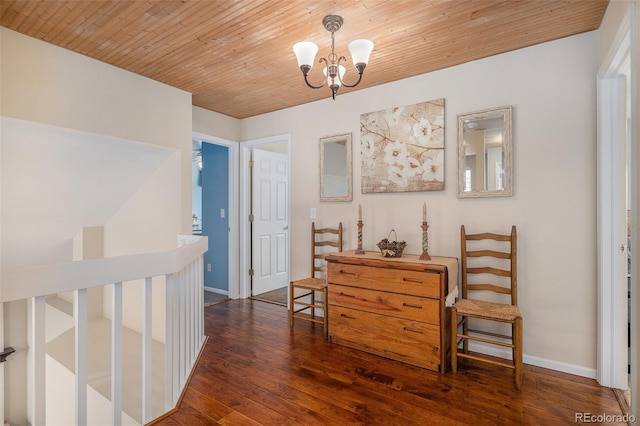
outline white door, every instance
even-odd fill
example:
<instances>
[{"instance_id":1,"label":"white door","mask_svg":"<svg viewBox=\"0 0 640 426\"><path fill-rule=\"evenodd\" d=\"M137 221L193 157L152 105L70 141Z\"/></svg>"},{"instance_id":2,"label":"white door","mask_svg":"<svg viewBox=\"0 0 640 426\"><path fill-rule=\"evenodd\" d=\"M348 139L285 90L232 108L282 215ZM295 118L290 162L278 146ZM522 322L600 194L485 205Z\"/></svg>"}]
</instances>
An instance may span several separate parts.
<instances>
[{"instance_id":1,"label":"white door","mask_svg":"<svg viewBox=\"0 0 640 426\"><path fill-rule=\"evenodd\" d=\"M288 248L287 185L287 155L257 149L253 149L252 190L252 210L253 214L252 231L252 266L253 270L252 285L252 296L258 295L278 288L287 287L288 272L287 268Z\"/></svg>"}]
</instances>

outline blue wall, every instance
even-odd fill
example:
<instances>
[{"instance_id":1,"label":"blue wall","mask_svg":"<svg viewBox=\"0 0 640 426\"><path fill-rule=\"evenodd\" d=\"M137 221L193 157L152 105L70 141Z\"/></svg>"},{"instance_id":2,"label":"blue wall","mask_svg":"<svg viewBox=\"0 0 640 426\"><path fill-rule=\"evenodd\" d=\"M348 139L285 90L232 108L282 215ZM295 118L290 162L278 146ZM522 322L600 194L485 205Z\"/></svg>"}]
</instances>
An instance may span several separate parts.
<instances>
[{"instance_id":1,"label":"blue wall","mask_svg":"<svg viewBox=\"0 0 640 426\"><path fill-rule=\"evenodd\" d=\"M228 188L229 184L228 180L229 168L227 147L206 143L202 143L203 164L202 173L202 234L208 236L209 242L209 250L204 256L204 282L205 286L221 290L228 291L228 243L229 237L228 224L228 201L229 195ZM224 208L224 219L220 214ZM211 269L209 273L208 264Z\"/></svg>"}]
</instances>

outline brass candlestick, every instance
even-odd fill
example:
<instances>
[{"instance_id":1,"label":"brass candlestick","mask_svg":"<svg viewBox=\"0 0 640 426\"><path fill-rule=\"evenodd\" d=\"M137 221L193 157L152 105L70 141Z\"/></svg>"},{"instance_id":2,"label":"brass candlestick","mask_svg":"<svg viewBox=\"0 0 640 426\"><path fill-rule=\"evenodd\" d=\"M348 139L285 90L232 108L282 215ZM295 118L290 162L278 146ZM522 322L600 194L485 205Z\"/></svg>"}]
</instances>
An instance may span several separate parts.
<instances>
[{"instance_id":1,"label":"brass candlestick","mask_svg":"<svg viewBox=\"0 0 640 426\"><path fill-rule=\"evenodd\" d=\"M363 224L362 220L358 220L357 227L358 225L358 246L355 252L355 254L365 254L365 252L362 247L362 230Z\"/></svg>"},{"instance_id":2,"label":"brass candlestick","mask_svg":"<svg viewBox=\"0 0 640 426\"><path fill-rule=\"evenodd\" d=\"M421 226L422 230L422 253L419 259L422 260L431 260L431 258L428 252L428 223L425 221L423 221Z\"/></svg>"}]
</instances>

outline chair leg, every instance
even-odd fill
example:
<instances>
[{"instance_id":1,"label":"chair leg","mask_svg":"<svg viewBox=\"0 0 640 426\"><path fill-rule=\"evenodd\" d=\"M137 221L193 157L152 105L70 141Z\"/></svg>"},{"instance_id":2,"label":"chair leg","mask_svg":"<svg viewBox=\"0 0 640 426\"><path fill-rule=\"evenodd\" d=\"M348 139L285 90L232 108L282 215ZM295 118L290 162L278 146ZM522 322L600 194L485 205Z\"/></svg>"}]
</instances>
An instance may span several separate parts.
<instances>
[{"instance_id":1,"label":"chair leg","mask_svg":"<svg viewBox=\"0 0 640 426\"><path fill-rule=\"evenodd\" d=\"M293 323L294 303L294 287L291 282L289 289L289 318L290 328L292 331L293 327Z\"/></svg>"},{"instance_id":2,"label":"chair leg","mask_svg":"<svg viewBox=\"0 0 640 426\"><path fill-rule=\"evenodd\" d=\"M324 312L323 313L323 318L324 334L325 340L328 340L328 335L329 337L328 330L328 287L324 287L323 298L324 296L323 304L324 302L323 308Z\"/></svg>"},{"instance_id":3,"label":"chair leg","mask_svg":"<svg viewBox=\"0 0 640 426\"><path fill-rule=\"evenodd\" d=\"M310 309L311 313L311 318L314 319L315 319L315 291L311 291L310 296L310 301L311 305Z\"/></svg>"},{"instance_id":4,"label":"chair leg","mask_svg":"<svg viewBox=\"0 0 640 426\"><path fill-rule=\"evenodd\" d=\"M515 354L514 360L515 370L515 384L517 389L521 390L522 386L523 376L522 353L522 318L517 318L515 322L515 332L514 336Z\"/></svg>"},{"instance_id":5,"label":"chair leg","mask_svg":"<svg viewBox=\"0 0 640 426\"><path fill-rule=\"evenodd\" d=\"M469 328L468 324L469 318L467 318L469 317L463 318L462 330L462 334L466 336L470 335L469 334L468 329ZM465 354L468 353L468 339L464 338L463 339L463 351Z\"/></svg>"},{"instance_id":6,"label":"chair leg","mask_svg":"<svg viewBox=\"0 0 640 426\"><path fill-rule=\"evenodd\" d=\"M451 367L453 373L457 371L457 328L457 310L454 306L451 309Z\"/></svg>"}]
</instances>

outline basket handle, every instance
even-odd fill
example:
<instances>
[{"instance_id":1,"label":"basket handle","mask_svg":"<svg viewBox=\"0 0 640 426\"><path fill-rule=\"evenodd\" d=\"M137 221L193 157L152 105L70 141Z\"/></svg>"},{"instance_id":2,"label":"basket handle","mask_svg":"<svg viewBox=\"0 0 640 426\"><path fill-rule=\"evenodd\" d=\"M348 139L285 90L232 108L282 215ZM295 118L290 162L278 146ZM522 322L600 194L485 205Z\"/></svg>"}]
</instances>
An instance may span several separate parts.
<instances>
[{"instance_id":1,"label":"basket handle","mask_svg":"<svg viewBox=\"0 0 640 426\"><path fill-rule=\"evenodd\" d=\"M399 240L397 238L397 234L395 230L393 229L392 229L389 234L388 237L388 241L395 241ZM395 237L394 240L391 240L391 233L394 233Z\"/></svg>"}]
</instances>

